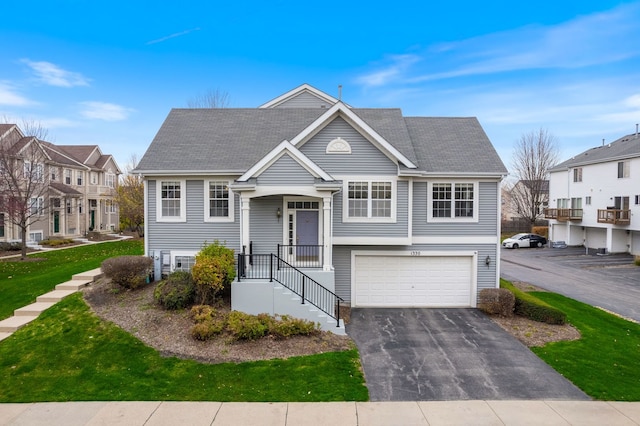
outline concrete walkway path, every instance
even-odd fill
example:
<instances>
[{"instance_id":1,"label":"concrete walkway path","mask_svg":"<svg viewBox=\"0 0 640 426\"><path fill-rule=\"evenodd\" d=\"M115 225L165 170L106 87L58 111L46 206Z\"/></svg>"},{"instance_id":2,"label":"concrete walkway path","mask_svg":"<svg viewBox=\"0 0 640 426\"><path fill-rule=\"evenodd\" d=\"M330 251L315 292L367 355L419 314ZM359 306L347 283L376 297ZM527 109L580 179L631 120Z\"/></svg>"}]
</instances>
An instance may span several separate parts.
<instances>
[{"instance_id":1,"label":"concrete walkway path","mask_svg":"<svg viewBox=\"0 0 640 426\"><path fill-rule=\"evenodd\" d=\"M0 425L56 426L113 425L135 426L140 425L209 425L218 426L267 425L290 426L298 425L331 426L356 425L544 425L640 425L640 403L588 401L477 401L386 402L273 403L168 402L88 402L0 404Z\"/></svg>"}]
</instances>

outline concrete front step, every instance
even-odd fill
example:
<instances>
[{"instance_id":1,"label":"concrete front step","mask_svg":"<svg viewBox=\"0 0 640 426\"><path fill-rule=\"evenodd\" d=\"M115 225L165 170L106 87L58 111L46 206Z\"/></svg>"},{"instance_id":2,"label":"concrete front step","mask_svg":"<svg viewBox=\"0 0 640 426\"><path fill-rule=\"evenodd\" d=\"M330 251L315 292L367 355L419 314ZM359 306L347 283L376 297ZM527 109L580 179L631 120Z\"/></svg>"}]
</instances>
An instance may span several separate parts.
<instances>
[{"instance_id":1,"label":"concrete front step","mask_svg":"<svg viewBox=\"0 0 640 426\"><path fill-rule=\"evenodd\" d=\"M43 295L37 297L36 302L59 302L64 298L76 292L75 290L55 290L50 292Z\"/></svg>"},{"instance_id":2,"label":"concrete front step","mask_svg":"<svg viewBox=\"0 0 640 426\"><path fill-rule=\"evenodd\" d=\"M55 304L54 302L37 302L15 310L14 313L15 316L37 316L41 313Z\"/></svg>"},{"instance_id":3,"label":"concrete front step","mask_svg":"<svg viewBox=\"0 0 640 426\"><path fill-rule=\"evenodd\" d=\"M12 333L16 331L20 328L24 326L38 317L36 316L14 316L1 321L0 322L0 332L5 332Z\"/></svg>"},{"instance_id":4,"label":"concrete front step","mask_svg":"<svg viewBox=\"0 0 640 426\"><path fill-rule=\"evenodd\" d=\"M96 269L77 274L76 274L72 276L72 280L87 280L92 281L99 278L103 276L103 274L101 270L101 268L96 268Z\"/></svg>"},{"instance_id":5,"label":"concrete front step","mask_svg":"<svg viewBox=\"0 0 640 426\"><path fill-rule=\"evenodd\" d=\"M91 280L70 280L72 281L67 281L67 282L56 285L55 289L58 290L72 290L77 291L84 287L88 285L93 281Z\"/></svg>"}]
</instances>

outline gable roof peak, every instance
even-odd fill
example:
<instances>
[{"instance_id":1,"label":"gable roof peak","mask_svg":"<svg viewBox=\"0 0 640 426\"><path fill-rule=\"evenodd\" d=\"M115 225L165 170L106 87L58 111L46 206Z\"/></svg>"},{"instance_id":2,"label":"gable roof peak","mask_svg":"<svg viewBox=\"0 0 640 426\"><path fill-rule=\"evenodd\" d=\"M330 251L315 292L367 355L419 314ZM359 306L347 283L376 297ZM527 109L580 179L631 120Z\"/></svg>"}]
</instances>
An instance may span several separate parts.
<instances>
[{"instance_id":1,"label":"gable roof peak","mask_svg":"<svg viewBox=\"0 0 640 426\"><path fill-rule=\"evenodd\" d=\"M259 108L275 108L300 95L306 93L311 95L321 101L325 102L331 106L340 101L340 99L334 97L306 83L301 85L259 106Z\"/></svg>"}]
</instances>

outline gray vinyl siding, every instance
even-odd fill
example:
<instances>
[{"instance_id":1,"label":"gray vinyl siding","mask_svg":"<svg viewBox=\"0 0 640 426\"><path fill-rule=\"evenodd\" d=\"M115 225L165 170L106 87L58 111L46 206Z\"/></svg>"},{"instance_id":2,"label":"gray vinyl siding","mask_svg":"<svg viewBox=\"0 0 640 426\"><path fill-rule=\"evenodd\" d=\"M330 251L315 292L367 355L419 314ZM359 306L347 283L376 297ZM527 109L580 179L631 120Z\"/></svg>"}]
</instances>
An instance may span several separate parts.
<instances>
[{"instance_id":1,"label":"gray vinyl siding","mask_svg":"<svg viewBox=\"0 0 640 426\"><path fill-rule=\"evenodd\" d=\"M288 222L284 214L279 220L276 214L278 208L283 209L283 201L281 196L270 196L251 199L250 205L250 240L252 243L254 254L266 254L275 253L277 244L282 243L283 235L283 224Z\"/></svg>"},{"instance_id":2,"label":"gray vinyl siding","mask_svg":"<svg viewBox=\"0 0 640 426\"><path fill-rule=\"evenodd\" d=\"M240 213L239 196L235 195L234 200L234 222L204 222L204 180L186 180L186 210L187 222L172 223L156 221L156 180L149 180L147 185L148 191L148 250L200 250L205 242L210 243L217 240L238 252L240 247Z\"/></svg>"},{"instance_id":3,"label":"gray vinyl siding","mask_svg":"<svg viewBox=\"0 0 640 426\"><path fill-rule=\"evenodd\" d=\"M300 147L301 151L324 170L330 174L343 175L363 174L370 175L374 174L378 175L385 174L397 175L397 165L357 131L341 118L336 118L308 141ZM351 147L352 154L327 154L326 149L329 142L339 137L347 141Z\"/></svg>"},{"instance_id":4,"label":"gray vinyl siding","mask_svg":"<svg viewBox=\"0 0 640 426\"><path fill-rule=\"evenodd\" d=\"M341 237L360 237L364 236L371 237L408 237L408 181L397 181L396 223L372 222L343 222L343 193L339 192L334 197L334 216L333 235Z\"/></svg>"},{"instance_id":5,"label":"gray vinyl siding","mask_svg":"<svg viewBox=\"0 0 640 426\"><path fill-rule=\"evenodd\" d=\"M296 96L274 107L275 108L330 108L332 105L312 94L308 92L302 92Z\"/></svg>"},{"instance_id":6,"label":"gray vinyl siding","mask_svg":"<svg viewBox=\"0 0 640 426\"><path fill-rule=\"evenodd\" d=\"M434 251L478 251L476 270L477 274L477 295L482 289L489 288L495 288L496 282L496 260L497 246L494 244L482 244L476 245L472 244L450 245L436 244L438 245L418 245L397 247L383 246L333 246L333 263L335 270L335 282L336 294L342 298L347 302L351 302L351 251L356 250L379 251L379 250L404 252L418 250L423 252ZM487 267L485 260L488 255L491 259L490 265Z\"/></svg>"},{"instance_id":7,"label":"gray vinyl siding","mask_svg":"<svg viewBox=\"0 0 640 426\"><path fill-rule=\"evenodd\" d=\"M460 235L497 235L497 226L498 220L497 201L499 186L498 182L479 182L478 205L478 222L456 222L452 220L451 222L427 222L427 209L430 208L431 197L428 193L428 187L427 182L414 182L413 187L413 236L437 236Z\"/></svg>"},{"instance_id":8,"label":"gray vinyl siding","mask_svg":"<svg viewBox=\"0 0 640 426\"><path fill-rule=\"evenodd\" d=\"M302 166L296 161L288 155L284 155L276 161L257 178L258 185L284 185L288 186L293 185L311 185L315 183L315 178Z\"/></svg>"}]
</instances>

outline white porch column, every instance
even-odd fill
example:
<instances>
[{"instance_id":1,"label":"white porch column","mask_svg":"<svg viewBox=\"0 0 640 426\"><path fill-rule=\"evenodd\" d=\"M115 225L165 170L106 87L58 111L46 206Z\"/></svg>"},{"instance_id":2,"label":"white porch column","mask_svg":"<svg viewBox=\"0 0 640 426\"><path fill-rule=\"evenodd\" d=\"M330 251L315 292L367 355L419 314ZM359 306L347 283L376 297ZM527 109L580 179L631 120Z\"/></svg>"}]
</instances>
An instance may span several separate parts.
<instances>
[{"instance_id":1,"label":"white porch column","mask_svg":"<svg viewBox=\"0 0 640 426\"><path fill-rule=\"evenodd\" d=\"M246 250L249 250L250 240L250 203L250 198L243 194L241 194L242 224L242 228L241 245L245 247ZM239 248L242 250L242 247Z\"/></svg>"},{"instance_id":2,"label":"white porch column","mask_svg":"<svg viewBox=\"0 0 640 426\"><path fill-rule=\"evenodd\" d=\"M611 253L614 252L614 248L613 239L614 239L613 234L613 230L611 226L607 226L606 231L606 245L607 253Z\"/></svg>"},{"instance_id":3,"label":"white porch column","mask_svg":"<svg viewBox=\"0 0 640 426\"><path fill-rule=\"evenodd\" d=\"M328 197L323 197L323 246L324 250L323 263L323 271L330 271L332 267L332 249L331 226L331 196L326 196Z\"/></svg>"}]
</instances>

